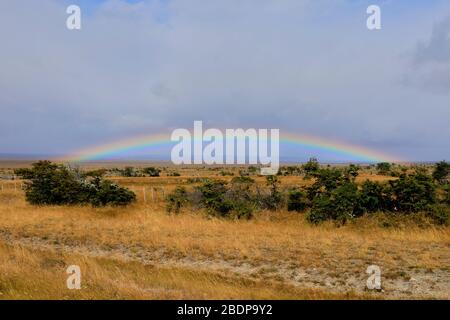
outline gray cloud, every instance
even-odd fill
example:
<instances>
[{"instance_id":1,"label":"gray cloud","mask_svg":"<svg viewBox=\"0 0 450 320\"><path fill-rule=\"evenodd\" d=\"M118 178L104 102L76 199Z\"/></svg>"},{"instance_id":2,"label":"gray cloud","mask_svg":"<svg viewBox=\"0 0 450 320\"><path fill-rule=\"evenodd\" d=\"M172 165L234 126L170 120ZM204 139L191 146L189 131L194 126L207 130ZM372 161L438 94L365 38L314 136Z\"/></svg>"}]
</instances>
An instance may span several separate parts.
<instances>
[{"instance_id":1,"label":"gray cloud","mask_svg":"<svg viewBox=\"0 0 450 320\"><path fill-rule=\"evenodd\" d=\"M450 63L450 15L446 18L435 25L432 31L431 37L429 41L425 42L420 42L417 48L415 55L415 63L420 65L430 63Z\"/></svg>"},{"instance_id":2,"label":"gray cloud","mask_svg":"<svg viewBox=\"0 0 450 320\"><path fill-rule=\"evenodd\" d=\"M405 83L419 87L431 92L439 94L450 94L450 15L434 26L429 40L425 41L420 41L413 55L411 67L405 79Z\"/></svg>"},{"instance_id":3,"label":"gray cloud","mask_svg":"<svg viewBox=\"0 0 450 320\"><path fill-rule=\"evenodd\" d=\"M406 34L395 28L400 22L377 33L369 32L365 27L365 8L345 1L300 1L296 0L274 1L185 1L175 0L167 2L149 1L131 4L118 0L108 0L93 11L83 16L83 29L79 32L65 29L65 7L60 1L44 0L37 2L18 0L0 3L0 38L2 42L0 53L0 135L0 152L63 152L140 133L161 131L179 127L192 127L192 120L204 120L208 126L225 127L268 127L335 138L402 155L409 159L449 158L449 96L442 94L448 86L448 32L448 22L436 25L430 40L419 46L414 54L414 65L407 77L413 86L406 86L398 80L405 72L401 55L418 41L412 30Z\"/></svg>"}]
</instances>

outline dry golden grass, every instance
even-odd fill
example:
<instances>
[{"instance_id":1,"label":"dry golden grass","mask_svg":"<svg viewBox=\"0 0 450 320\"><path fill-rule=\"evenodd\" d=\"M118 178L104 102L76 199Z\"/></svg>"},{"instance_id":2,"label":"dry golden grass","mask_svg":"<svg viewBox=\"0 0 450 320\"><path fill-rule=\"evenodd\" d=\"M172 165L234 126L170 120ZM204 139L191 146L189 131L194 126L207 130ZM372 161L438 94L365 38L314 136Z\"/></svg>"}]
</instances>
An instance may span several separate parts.
<instances>
[{"instance_id":1,"label":"dry golden grass","mask_svg":"<svg viewBox=\"0 0 450 320\"><path fill-rule=\"evenodd\" d=\"M176 268L163 268L132 262L126 262L114 259L97 258L51 251L29 250L23 247L11 247L0 242L0 299L337 299L343 296L314 290L301 290L292 286L273 281L253 281L233 276L210 272L206 272ZM80 265L82 285L80 290L69 290L66 285L67 276L66 269L71 264ZM349 293L343 297L351 299L360 299L366 296Z\"/></svg>"},{"instance_id":2,"label":"dry golden grass","mask_svg":"<svg viewBox=\"0 0 450 320\"><path fill-rule=\"evenodd\" d=\"M312 226L306 222L303 215L284 212L271 213L262 211L253 221L231 221L219 219L208 219L200 214L187 212L177 215L167 215L161 202L144 206L142 203L125 208L62 207L55 206L39 207L28 205L25 201L22 193L4 192L0 195L0 228L21 237L47 237L61 242L94 243L100 245L112 246L121 244L142 246L150 248L164 248L176 254L200 255L213 257L217 255L221 257L284 260L291 258L305 265L319 265L335 259L367 256L368 248L377 247L378 251L370 254L370 259L381 258L384 263L397 263L397 259L390 258L386 251L396 250L405 263L430 267L441 267L438 257L441 253L436 252L436 259L421 259L422 255L433 256L433 250L425 250L440 247L446 248L450 242L449 228L438 227L420 228L412 224L400 229L394 228L381 228L370 219L338 228L331 224ZM269 257L266 252L272 253Z\"/></svg>"},{"instance_id":3,"label":"dry golden grass","mask_svg":"<svg viewBox=\"0 0 450 320\"><path fill-rule=\"evenodd\" d=\"M364 218L339 228L331 224L316 226L309 225L302 214L261 212L251 221L231 221L205 218L201 213L186 211L178 215L167 215L160 197L153 200L147 193L147 203L143 202L142 187L163 186L167 192L187 177L123 178L115 179L121 184L135 187L139 203L126 208L59 207L35 207L27 204L21 191L14 192L11 182L0 194L0 238L17 247L1 246L0 251L1 267L0 290L7 298L164 298L173 299L196 298L261 298L317 298L406 297L393 287L398 279L427 276L424 272L428 272L444 287L450 264L450 227L423 227L401 220L396 228L380 228L383 217ZM363 292L366 267L373 264L380 265L386 278L392 279L391 296L369 296ZM86 290L73 292L63 288L66 275L61 267L74 261L90 270ZM298 177L282 177L282 186L306 183ZM419 292L411 292L411 297L436 297L425 289ZM335 283L332 290L325 290L327 281L342 282L342 291ZM298 278L302 272L315 274L305 282ZM438 289L439 297L449 298L448 291ZM45 259L64 261L48 267ZM36 267L43 274L38 277L31 277ZM358 284L358 290L353 291L353 284ZM28 247L39 251L27 251ZM389 179L376 176L375 179Z\"/></svg>"}]
</instances>

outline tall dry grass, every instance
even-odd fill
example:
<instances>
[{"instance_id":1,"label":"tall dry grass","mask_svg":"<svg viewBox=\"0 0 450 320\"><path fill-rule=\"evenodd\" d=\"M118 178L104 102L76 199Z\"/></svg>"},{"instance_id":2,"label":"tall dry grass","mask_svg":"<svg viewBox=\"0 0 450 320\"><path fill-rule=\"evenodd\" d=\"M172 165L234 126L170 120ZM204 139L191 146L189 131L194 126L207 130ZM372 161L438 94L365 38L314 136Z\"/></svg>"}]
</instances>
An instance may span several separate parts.
<instances>
[{"instance_id":1,"label":"tall dry grass","mask_svg":"<svg viewBox=\"0 0 450 320\"><path fill-rule=\"evenodd\" d=\"M125 208L64 207L53 206L38 207L27 204L22 191L9 182L0 194L0 237L17 246L0 245L0 297L15 298L108 298L153 299L216 298L262 299L271 298L357 298L366 296L354 294L335 294L318 290L295 288L285 281L264 275L245 278L217 271L192 268L151 266L111 256L95 257L83 253L55 252L53 248L98 248L106 252L123 250L135 254L150 254L159 259L182 259L240 266L245 265L248 270L257 265L279 270L292 269L324 270L333 275L364 273L367 266L373 264L381 266L385 274L395 277L411 270L448 271L450 264L450 228L413 223L408 220L388 221L393 227L383 228L386 216L374 215L340 227L329 224L314 226L307 223L303 214L280 212L262 212L250 221L233 221L207 218L199 212L184 211L178 215L166 215L161 193L152 200L150 192L152 187L162 187L167 192L186 180L186 176L153 178L126 178L116 179L119 183L134 188L138 196L138 203ZM65 287L65 266L74 262L81 264L83 270L88 270L85 286L90 290L68 291ZM282 187L306 182L297 177L283 177ZM21 242L50 245L30 250L16 244ZM147 191L145 204L143 193L144 185Z\"/></svg>"},{"instance_id":2,"label":"tall dry grass","mask_svg":"<svg viewBox=\"0 0 450 320\"><path fill-rule=\"evenodd\" d=\"M127 208L55 207L36 207L26 204L22 193L3 193L0 197L0 230L6 231L16 237L37 237L63 244L94 244L99 246L114 247L122 245L139 247L149 250L163 249L168 254L178 256L192 256L200 258L217 258L230 260L284 262L304 267L329 266L341 261L337 268L351 268L346 262L354 260L361 263L382 264L387 268L401 266L407 268L411 267L440 268L448 266L450 236L449 227L430 227L423 229L411 223L402 228L382 228L370 218L338 228L331 224L312 226L306 222L303 215L284 212L271 213L262 211L255 219L248 221L230 221L218 219L209 219L196 212L185 212L178 215L167 215L161 202L145 205L141 202Z\"/></svg>"}]
</instances>

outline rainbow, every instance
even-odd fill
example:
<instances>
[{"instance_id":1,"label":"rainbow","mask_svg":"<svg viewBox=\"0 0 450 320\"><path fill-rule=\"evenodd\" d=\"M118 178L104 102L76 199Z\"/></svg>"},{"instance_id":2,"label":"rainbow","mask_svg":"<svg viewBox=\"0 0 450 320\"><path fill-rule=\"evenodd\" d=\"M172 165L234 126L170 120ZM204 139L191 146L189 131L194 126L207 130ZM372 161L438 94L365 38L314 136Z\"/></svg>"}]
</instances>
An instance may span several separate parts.
<instances>
[{"instance_id":1,"label":"rainbow","mask_svg":"<svg viewBox=\"0 0 450 320\"><path fill-rule=\"evenodd\" d=\"M404 160L398 157L372 149L357 145L333 139L326 139L321 137L303 134L281 133L280 141L285 143L315 148L342 155L350 156L369 162L388 162L395 163L404 162Z\"/></svg>"},{"instance_id":2,"label":"rainbow","mask_svg":"<svg viewBox=\"0 0 450 320\"><path fill-rule=\"evenodd\" d=\"M397 157L375 150L337 140L321 138L317 136L280 132L280 144L286 144L296 146L310 147L340 155L348 156L368 162L400 162L404 161ZM137 136L80 150L57 160L63 162L76 162L91 161L110 158L119 155L127 154L132 151L136 151L152 147L162 146L166 145L169 146L174 143L170 139L170 134L153 134Z\"/></svg>"}]
</instances>

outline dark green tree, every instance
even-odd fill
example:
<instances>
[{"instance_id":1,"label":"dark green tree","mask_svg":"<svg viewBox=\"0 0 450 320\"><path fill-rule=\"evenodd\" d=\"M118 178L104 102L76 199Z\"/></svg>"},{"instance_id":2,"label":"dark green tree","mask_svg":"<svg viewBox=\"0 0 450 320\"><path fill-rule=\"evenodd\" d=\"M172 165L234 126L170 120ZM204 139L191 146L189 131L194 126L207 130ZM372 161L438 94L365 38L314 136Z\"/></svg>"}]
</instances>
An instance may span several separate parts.
<instances>
[{"instance_id":1,"label":"dark green tree","mask_svg":"<svg viewBox=\"0 0 450 320\"><path fill-rule=\"evenodd\" d=\"M302 165L302 168L305 173L306 177L310 177L319 170L320 166L318 160L315 158L310 158L308 162Z\"/></svg>"},{"instance_id":2,"label":"dark green tree","mask_svg":"<svg viewBox=\"0 0 450 320\"><path fill-rule=\"evenodd\" d=\"M391 169L391 164L387 162L380 162L382 163L378 163L376 166L378 173L378 174L383 175L388 175Z\"/></svg>"},{"instance_id":3,"label":"dark green tree","mask_svg":"<svg viewBox=\"0 0 450 320\"><path fill-rule=\"evenodd\" d=\"M225 216L229 214L233 208L233 203L226 198L227 189L226 186L227 183L223 181L208 181L201 186L195 187L200 192L201 196L201 204L212 214L216 214L220 216Z\"/></svg>"},{"instance_id":4,"label":"dark green tree","mask_svg":"<svg viewBox=\"0 0 450 320\"><path fill-rule=\"evenodd\" d=\"M188 193L184 187L176 187L176 189L171 193L167 195L166 200L166 208L167 212L172 213L170 212L179 213L182 207L189 201L188 197Z\"/></svg>"},{"instance_id":5,"label":"dark green tree","mask_svg":"<svg viewBox=\"0 0 450 320\"><path fill-rule=\"evenodd\" d=\"M372 212L381 211L390 208L391 204L389 197L385 193L385 189L383 185L379 183L367 180L361 185L360 196L359 195L360 203L360 207L363 212Z\"/></svg>"},{"instance_id":6,"label":"dark green tree","mask_svg":"<svg viewBox=\"0 0 450 320\"><path fill-rule=\"evenodd\" d=\"M295 211L300 212L305 210L307 206L307 199L305 193L298 189L291 189L288 194L287 207L288 211Z\"/></svg>"},{"instance_id":7,"label":"dark green tree","mask_svg":"<svg viewBox=\"0 0 450 320\"><path fill-rule=\"evenodd\" d=\"M443 183L449 175L450 173L450 164L445 161L442 161L435 164L435 167L432 175L434 179L440 183Z\"/></svg>"},{"instance_id":8,"label":"dark green tree","mask_svg":"<svg viewBox=\"0 0 450 320\"><path fill-rule=\"evenodd\" d=\"M386 189L390 194L392 202L392 207L391 209L408 213L423 210L429 205L436 203L436 185L431 177L421 172L416 172L412 174L402 174L397 180L389 181L389 187Z\"/></svg>"},{"instance_id":9,"label":"dark green tree","mask_svg":"<svg viewBox=\"0 0 450 320\"><path fill-rule=\"evenodd\" d=\"M89 200L92 205L97 207L109 205L114 206L123 206L127 205L136 200L136 195L131 191L125 188L123 188L112 182L107 180L103 180L98 177L92 181L90 187Z\"/></svg>"},{"instance_id":10,"label":"dark green tree","mask_svg":"<svg viewBox=\"0 0 450 320\"><path fill-rule=\"evenodd\" d=\"M263 199L263 206L267 209L272 210L276 210L280 207L283 200L282 194L279 190L279 185L280 183L278 177L273 175L268 175L270 176L266 176L266 184L269 188L269 194L265 197Z\"/></svg>"},{"instance_id":11,"label":"dark green tree","mask_svg":"<svg viewBox=\"0 0 450 320\"><path fill-rule=\"evenodd\" d=\"M327 220L334 220L341 223L345 223L346 221L355 217L360 214L359 206L358 189L356 184L352 182L346 182L328 193L324 193L320 195L313 200L313 205L309 215L307 217L310 222L317 223Z\"/></svg>"},{"instance_id":12,"label":"dark green tree","mask_svg":"<svg viewBox=\"0 0 450 320\"><path fill-rule=\"evenodd\" d=\"M160 175L161 170L158 169L154 167L147 167L142 170L143 173L149 175L151 177L159 177Z\"/></svg>"},{"instance_id":13,"label":"dark green tree","mask_svg":"<svg viewBox=\"0 0 450 320\"><path fill-rule=\"evenodd\" d=\"M36 205L70 205L85 204L89 203L95 206L112 205L127 205L135 200L135 194L127 189L118 186L107 180L103 180L98 176L91 180L86 180L77 171L61 165L54 164L49 161L39 161L33 165L25 175L28 180L26 183L25 192L27 201Z\"/></svg>"}]
</instances>

